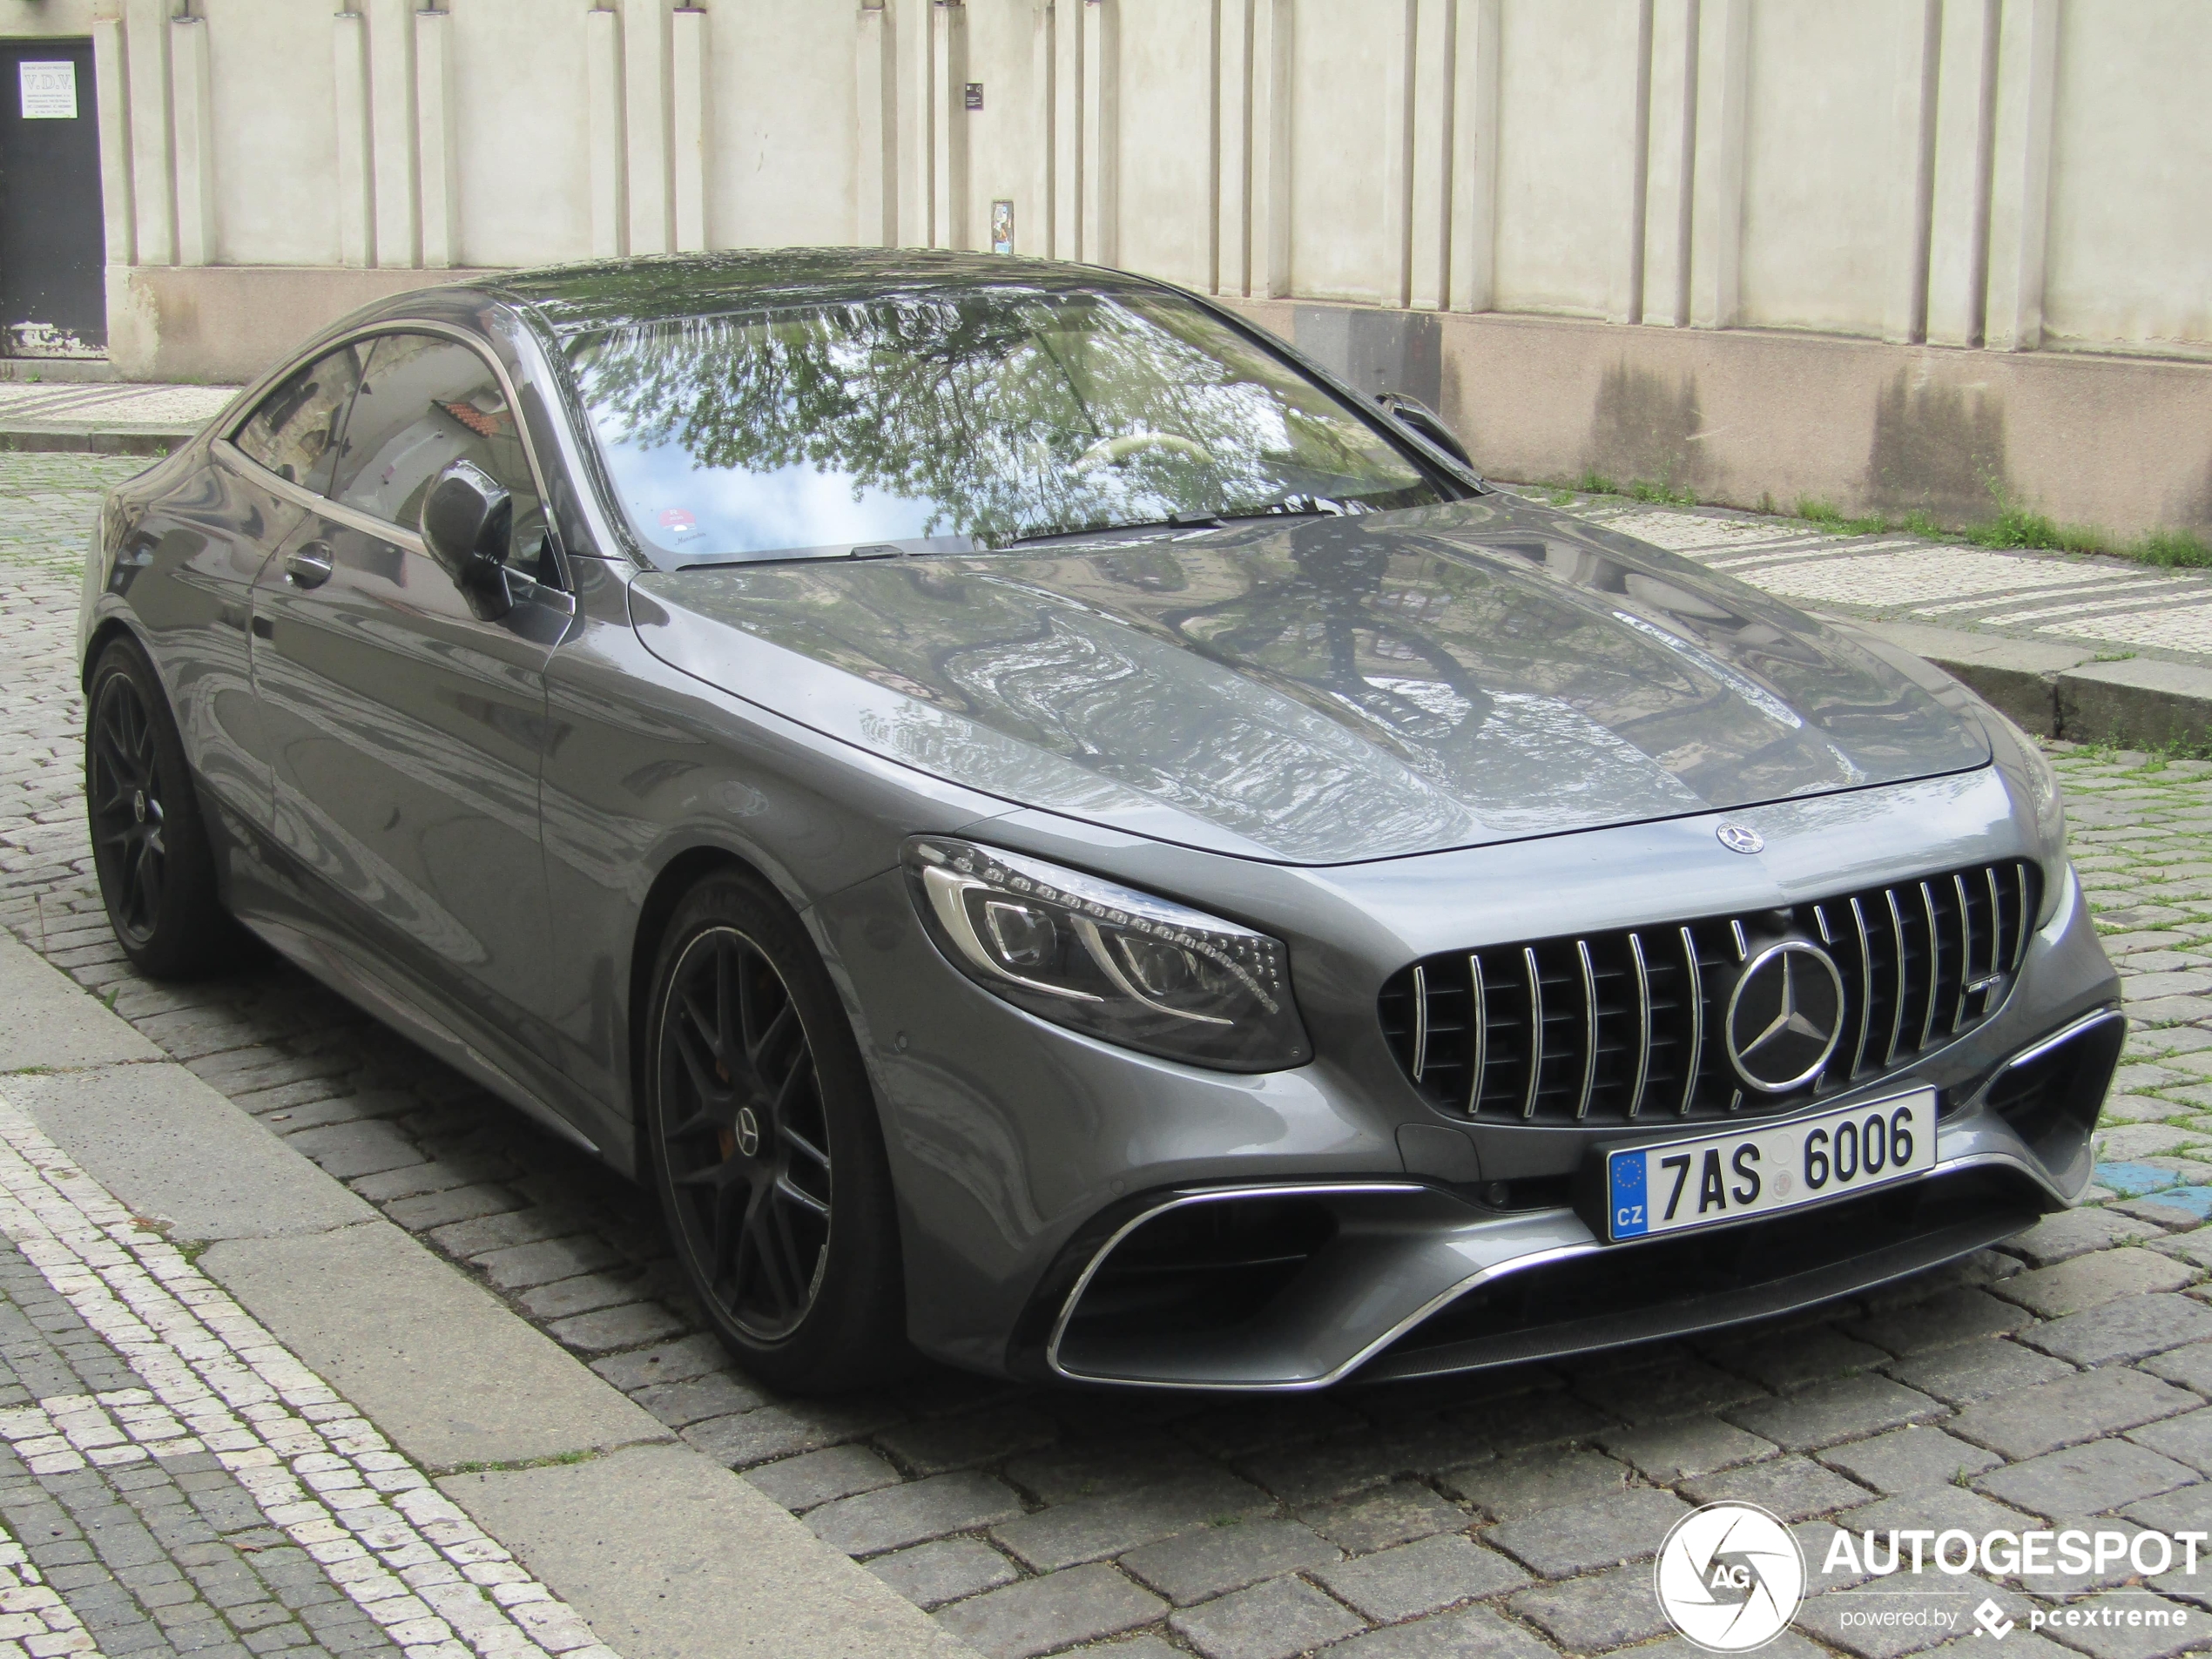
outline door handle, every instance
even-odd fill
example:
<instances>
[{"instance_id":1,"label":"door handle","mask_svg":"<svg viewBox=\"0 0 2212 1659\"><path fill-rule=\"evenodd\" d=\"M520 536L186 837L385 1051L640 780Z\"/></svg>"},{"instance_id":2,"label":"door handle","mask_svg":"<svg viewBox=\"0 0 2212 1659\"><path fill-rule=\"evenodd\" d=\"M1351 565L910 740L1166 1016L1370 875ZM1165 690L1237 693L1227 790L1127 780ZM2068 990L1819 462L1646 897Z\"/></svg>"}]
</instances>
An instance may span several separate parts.
<instances>
[{"instance_id":1,"label":"door handle","mask_svg":"<svg viewBox=\"0 0 2212 1659\"><path fill-rule=\"evenodd\" d=\"M313 589L327 580L334 570L330 549L327 543L318 540L304 543L287 556L285 570L287 579L300 589Z\"/></svg>"}]
</instances>

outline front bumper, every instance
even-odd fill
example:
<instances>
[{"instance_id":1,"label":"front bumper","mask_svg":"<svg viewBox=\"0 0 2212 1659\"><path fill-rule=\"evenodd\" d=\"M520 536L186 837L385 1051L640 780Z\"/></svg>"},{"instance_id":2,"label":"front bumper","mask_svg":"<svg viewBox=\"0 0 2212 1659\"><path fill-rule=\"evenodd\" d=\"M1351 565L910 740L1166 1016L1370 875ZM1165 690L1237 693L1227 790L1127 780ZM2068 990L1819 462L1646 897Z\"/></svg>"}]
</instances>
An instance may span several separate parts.
<instances>
[{"instance_id":1,"label":"front bumper","mask_svg":"<svg viewBox=\"0 0 2212 1659\"><path fill-rule=\"evenodd\" d=\"M1939 1169L1897 1189L1848 1228L1835 1204L1737 1227L1673 1241L1602 1245L1565 1201L1568 1180L1603 1131L1448 1122L1416 1095L1382 1043L1376 988L1406 961L1458 942L1421 879L1464 893L1469 872L1496 873L1505 905L1542 907L1573 927L1635 914L1656 890L1717 910L1742 900L1718 888L1743 862L1710 877L1711 825L1688 821L1394 866L1379 900L1349 873L1241 867L1244 890L1214 907L1291 939L1298 990L1321 1057L1293 1071L1236 1077L1138 1055L1043 1024L981 991L934 954L895 873L847 890L814 913L879 1091L900 1203L913 1340L932 1356L992 1373L1177 1388L1288 1389L1500 1364L1729 1324L1846 1293L1977 1249L2070 1202L2089 1179L2091 1130L2119 1051L2118 988L2069 871L2047 867L2047 902L2009 997L1984 1023L1896 1074L1820 1099L1820 1111L1927 1085L1939 1093ZM1891 790L1878 815L1871 794L1774 808L1760 826L1791 869L1755 871L1781 900L1877 875L2023 854L2018 815L1993 774ZM968 833L1205 903L1210 887L1167 880L1123 848L1073 849L1010 819ZM1415 1150L1440 1134L1470 1144L1464 1168L1440 1168ZM1858 862L1841 877L1815 844L1847 832ZM2006 1067L2067 1030L2066 1054L2010 1076ZM1546 879L1572 860L1595 872L1570 895ZM1537 931L1514 914L1496 925L1508 939Z\"/></svg>"}]
</instances>

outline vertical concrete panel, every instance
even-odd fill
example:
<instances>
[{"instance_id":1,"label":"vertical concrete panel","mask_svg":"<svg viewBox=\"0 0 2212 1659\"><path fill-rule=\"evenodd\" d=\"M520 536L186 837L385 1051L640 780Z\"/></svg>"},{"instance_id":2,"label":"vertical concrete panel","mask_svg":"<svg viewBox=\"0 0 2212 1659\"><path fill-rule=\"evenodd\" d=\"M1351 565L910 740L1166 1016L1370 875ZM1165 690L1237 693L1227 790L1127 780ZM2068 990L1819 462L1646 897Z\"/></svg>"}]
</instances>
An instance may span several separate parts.
<instances>
[{"instance_id":1,"label":"vertical concrete panel","mask_svg":"<svg viewBox=\"0 0 2212 1659\"><path fill-rule=\"evenodd\" d=\"M981 108L967 110L961 98L954 100L966 132L968 182L966 194L969 246L986 252L992 246L992 202L1002 199L1013 204L1016 252L1038 252L1038 178L1046 166L1047 132L1040 125L1033 81L1040 18L1046 14L1038 0L1011 0L1010 3L966 6L966 67L963 82L981 88Z\"/></svg>"},{"instance_id":2,"label":"vertical concrete panel","mask_svg":"<svg viewBox=\"0 0 2212 1659\"><path fill-rule=\"evenodd\" d=\"M1402 44L1401 0L1298 0L1292 77L1291 266L1300 296L1376 303L1388 299L1402 260L1393 257L1386 198L1384 116L1387 87Z\"/></svg>"},{"instance_id":3,"label":"vertical concrete panel","mask_svg":"<svg viewBox=\"0 0 2212 1659\"><path fill-rule=\"evenodd\" d=\"M179 17L172 20L170 56L175 151L178 237L177 264L199 266L214 261L216 231L208 28L204 19Z\"/></svg>"},{"instance_id":4,"label":"vertical concrete panel","mask_svg":"<svg viewBox=\"0 0 2212 1659\"><path fill-rule=\"evenodd\" d=\"M1450 309L1469 312L1490 310L1494 296L1500 59L1502 0L1460 0L1453 69L1455 78L1449 291Z\"/></svg>"},{"instance_id":5,"label":"vertical concrete panel","mask_svg":"<svg viewBox=\"0 0 2212 1659\"><path fill-rule=\"evenodd\" d=\"M1740 305L1744 211L1745 138L1747 121L1750 0L1706 0L1700 9L1696 126L1696 161L1693 182L1690 323L1714 329L1736 326Z\"/></svg>"},{"instance_id":6,"label":"vertical concrete panel","mask_svg":"<svg viewBox=\"0 0 2212 1659\"><path fill-rule=\"evenodd\" d=\"M1964 347L1980 345L1984 331L1996 80L2001 0L1946 0L1942 8L1931 187L1926 340L1930 344Z\"/></svg>"},{"instance_id":7,"label":"vertical concrete panel","mask_svg":"<svg viewBox=\"0 0 2212 1659\"><path fill-rule=\"evenodd\" d=\"M586 122L589 138L590 246L593 257L617 257L628 251L627 181L629 177L621 18L612 9L595 9L585 14L586 71Z\"/></svg>"},{"instance_id":8,"label":"vertical concrete panel","mask_svg":"<svg viewBox=\"0 0 2212 1659\"><path fill-rule=\"evenodd\" d=\"M635 254L664 253L673 246L671 24L668 0L623 0L623 74L627 153L628 251Z\"/></svg>"},{"instance_id":9,"label":"vertical concrete panel","mask_svg":"<svg viewBox=\"0 0 2212 1659\"><path fill-rule=\"evenodd\" d=\"M1251 277L1251 207L1253 94L1253 0L1219 0L1217 9L1217 79L1216 293L1235 296L1249 294Z\"/></svg>"},{"instance_id":10,"label":"vertical concrete panel","mask_svg":"<svg viewBox=\"0 0 2212 1659\"><path fill-rule=\"evenodd\" d=\"M1602 318L1625 307L1624 226L1634 191L1640 6L1615 0L1506 0L1501 10L1497 196L1494 302L1496 307Z\"/></svg>"},{"instance_id":11,"label":"vertical concrete panel","mask_svg":"<svg viewBox=\"0 0 2212 1659\"><path fill-rule=\"evenodd\" d=\"M1397 308L1410 307L1412 292L1413 155L1415 105L1415 53L1418 23L1417 0L1377 0L1372 14L1372 24L1383 37L1382 91L1379 121L1381 199L1383 229L1379 266L1382 303Z\"/></svg>"},{"instance_id":12,"label":"vertical concrete panel","mask_svg":"<svg viewBox=\"0 0 2212 1659\"><path fill-rule=\"evenodd\" d=\"M92 24L95 96L100 127L99 142L105 263L111 266L127 266L134 260L136 232L130 160L130 110L128 99L127 48L123 25L118 17L97 18Z\"/></svg>"},{"instance_id":13,"label":"vertical concrete panel","mask_svg":"<svg viewBox=\"0 0 2212 1659\"><path fill-rule=\"evenodd\" d=\"M1909 0L1897 18L1891 148L1894 165L1907 172L1892 195L1896 218L1889 239L1893 261L1883 327L1883 337L1897 343L1918 343L1926 338L1938 98L1943 0Z\"/></svg>"},{"instance_id":14,"label":"vertical concrete panel","mask_svg":"<svg viewBox=\"0 0 2212 1659\"><path fill-rule=\"evenodd\" d=\"M332 20L334 144L341 258L345 266L364 267L375 265L376 232L374 154L371 130L367 20L358 12L341 11Z\"/></svg>"},{"instance_id":15,"label":"vertical concrete panel","mask_svg":"<svg viewBox=\"0 0 2212 1659\"><path fill-rule=\"evenodd\" d=\"M1990 253L1986 345L2000 350L2033 350L2041 343L2059 19L2059 0L2006 0L2000 32L1990 226Z\"/></svg>"},{"instance_id":16,"label":"vertical concrete panel","mask_svg":"<svg viewBox=\"0 0 2212 1659\"><path fill-rule=\"evenodd\" d=\"M414 61L413 0L363 0L367 21L374 194L375 205L375 264L388 267L415 267L421 264L417 141Z\"/></svg>"},{"instance_id":17,"label":"vertical concrete panel","mask_svg":"<svg viewBox=\"0 0 2212 1659\"><path fill-rule=\"evenodd\" d=\"M455 162L453 264L464 266L512 265L574 260L618 250L621 149L618 44L615 13L562 7L550 16L533 6L488 5L463 1L445 10L450 88L448 129ZM610 192L601 230L608 241L595 244L594 185ZM605 54L595 70L590 58L594 49Z\"/></svg>"},{"instance_id":18,"label":"vertical concrete panel","mask_svg":"<svg viewBox=\"0 0 2212 1659\"><path fill-rule=\"evenodd\" d=\"M931 144L934 182L930 240L933 246L959 250L969 249L968 137L963 89L968 78L968 7L938 4L932 7L933 59Z\"/></svg>"},{"instance_id":19,"label":"vertical concrete panel","mask_svg":"<svg viewBox=\"0 0 2212 1659\"><path fill-rule=\"evenodd\" d=\"M1659 0L1653 9L1648 157L1646 173L1644 255L1641 321L1682 327L1689 324L1693 185L1696 132L1699 0Z\"/></svg>"},{"instance_id":20,"label":"vertical concrete panel","mask_svg":"<svg viewBox=\"0 0 2212 1659\"><path fill-rule=\"evenodd\" d=\"M1635 97L1631 120L1632 157L1629 169L1627 211L1622 224L1615 286L1607 314L1608 321L1635 323L1642 320L1651 132L1651 87L1654 41L1654 0L1638 0L1635 47L1634 53Z\"/></svg>"},{"instance_id":21,"label":"vertical concrete panel","mask_svg":"<svg viewBox=\"0 0 2212 1659\"><path fill-rule=\"evenodd\" d=\"M1082 186L1083 259L1102 265L1120 264L1121 161L1121 73L1120 29L1121 0L1083 0L1082 25L1083 33L1082 177Z\"/></svg>"},{"instance_id":22,"label":"vertical concrete panel","mask_svg":"<svg viewBox=\"0 0 2212 1659\"><path fill-rule=\"evenodd\" d=\"M266 0L194 0L193 13L204 19L212 95L208 108L215 232L212 263L329 266L341 263L338 193L333 187L338 166L332 84L321 73L302 71L329 60L331 14L327 6L270 6Z\"/></svg>"},{"instance_id":23,"label":"vertical concrete panel","mask_svg":"<svg viewBox=\"0 0 2212 1659\"><path fill-rule=\"evenodd\" d=\"M1453 179L1458 0L1419 0L1413 38L1408 299L1413 307L1434 310L1447 304L1450 282L1451 225Z\"/></svg>"},{"instance_id":24,"label":"vertical concrete panel","mask_svg":"<svg viewBox=\"0 0 2212 1659\"><path fill-rule=\"evenodd\" d=\"M1255 0L1252 62L1251 158L1250 169L1249 292L1253 298L1281 297L1292 292L1292 62L1296 42L1294 0Z\"/></svg>"},{"instance_id":25,"label":"vertical concrete panel","mask_svg":"<svg viewBox=\"0 0 2212 1659\"><path fill-rule=\"evenodd\" d=\"M891 0L900 7L896 37L900 95L898 105L899 244L909 246L930 246L934 202L934 43L930 0Z\"/></svg>"},{"instance_id":26,"label":"vertical concrete panel","mask_svg":"<svg viewBox=\"0 0 2212 1659\"><path fill-rule=\"evenodd\" d=\"M701 8L680 5L671 16L671 172L674 246L679 251L701 251L711 246L708 226L709 112L709 68L708 13Z\"/></svg>"},{"instance_id":27,"label":"vertical concrete panel","mask_svg":"<svg viewBox=\"0 0 2212 1659\"><path fill-rule=\"evenodd\" d=\"M1913 153L1898 153L1898 40L1918 24L1920 0L1871 0L1845 8L1821 0L1763 0L1750 10L1739 321L1744 325L1815 328L1871 337L1882 334L1897 266L1897 233L1912 212Z\"/></svg>"},{"instance_id":28,"label":"vertical concrete panel","mask_svg":"<svg viewBox=\"0 0 2212 1659\"><path fill-rule=\"evenodd\" d=\"M1057 0L1054 27L1054 125L1053 257L1076 261L1086 258L1082 236L1082 206L1084 185L1083 114L1086 81L1084 71L1085 34L1079 0Z\"/></svg>"},{"instance_id":29,"label":"vertical concrete panel","mask_svg":"<svg viewBox=\"0 0 2212 1659\"><path fill-rule=\"evenodd\" d=\"M2204 110L2206 70L2212 63L2212 10L2195 0L2138 0L2126 7L2067 7L2060 12L2043 324L2045 346L2097 348L2101 343L2153 352L2202 351L2212 343L2212 125Z\"/></svg>"},{"instance_id":30,"label":"vertical concrete panel","mask_svg":"<svg viewBox=\"0 0 2212 1659\"><path fill-rule=\"evenodd\" d=\"M855 241L861 246L894 246L897 233L896 73L894 13L880 2L858 12L855 37Z\"/></svg>"},{"instance_id":31,"label":"vertical concrete panel","mask_svg":"<svg viewBox=\"0 0 2212 1659\"><path fill-rule=\"evenodd\" d=\"M1051 0L1031 0L1029 77L1026 108L1030 159L1027 199L1017 201L1015 252L1053 258L1056 233L1057 144L1057 11Z\"/></svg>"},{"instance_id":32,"label":"vertical concrete panel","mask_svg":"<svg viewBox=\"0 0 2212 1659\"><path fill-rule=\"evenodd\" d=\"M1217 192L1220 169L1216 152L1219 0L1122 0L1119 22L1120 142L1116 172L1121 182L1118 217L1119 264L1211 292L1216 280Z\"/></svg>"},{"instance_id":33,"label":"vertical concrete panel","mask_svg":"<svg viewBox=\"0 0 2212 1659\"><path fill-rule=\"evenodd\" d=\"M448 268L458 263L459 211L456 136L453 125L452 17L448 11L421 10L415 15L418 146L421 161L421 210L423 266L433 269Z\"/></svg>"},{"instance_id":34,"label":"vertical concrete panel","mask_svg":"<svg viewBox=\"0 0 2212 1659\"><path fill-rule=\"evenodd\" d=\"M125 0L123 16L129 43L126 61L132 115L131 130L137 262L147 265L173 264L177 249L170 85L168 7L160 0Z\"/></svg>"},{"instance_id":35,"label":"vertical concrete panel","mask_svg":"<svg viewBox=\"0 0 2212 1659\"><path fill-rule=\"evenodd\" d=\"M853 236L861 126L854 62L857 7L721 4L698 21L706 53L705 214L711 245L725 247L846 244ZM905 28L911 15L878 14L895 32ZM894 188L903 173L904 157L897 157L890 182ZM882 117L896 117L880 99L875 107ZM893 75L894 100L904 93Z\"/></svg>"}]
</instances>

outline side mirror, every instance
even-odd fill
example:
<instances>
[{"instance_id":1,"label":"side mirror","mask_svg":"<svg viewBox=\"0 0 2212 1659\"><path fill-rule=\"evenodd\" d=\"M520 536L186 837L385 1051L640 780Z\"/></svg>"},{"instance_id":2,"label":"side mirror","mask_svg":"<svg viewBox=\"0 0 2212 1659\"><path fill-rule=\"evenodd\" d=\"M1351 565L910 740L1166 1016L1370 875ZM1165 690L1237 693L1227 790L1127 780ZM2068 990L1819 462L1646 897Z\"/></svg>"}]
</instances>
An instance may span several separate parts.
<instances>
[{"instance_id":1,"label":"side mirror","mask_svg":"<svg viewBox=\"0 0 2212 1659\"><path fill-rule=\"evenodd\" d=\"M1384 392L1377 395L1377 401L1388 414L1422 439L1471 471L1476 470L1466 447L1440 416L1418 400L1399 392Z\"/></svg>"},{"instance_id":2,"label":"side mirror","mask_svg":"<svg viewBox=\"0 0 2212 1659\"><path fill-rule=\"evenodd\" d=\"M501 612L511 604L503 571L513 518L510 493L476 466L464 460L452 462L435 479L425 500L421 520L422 539L430 556L470 597L495 604Z\"/></svg>"}]
</instances>

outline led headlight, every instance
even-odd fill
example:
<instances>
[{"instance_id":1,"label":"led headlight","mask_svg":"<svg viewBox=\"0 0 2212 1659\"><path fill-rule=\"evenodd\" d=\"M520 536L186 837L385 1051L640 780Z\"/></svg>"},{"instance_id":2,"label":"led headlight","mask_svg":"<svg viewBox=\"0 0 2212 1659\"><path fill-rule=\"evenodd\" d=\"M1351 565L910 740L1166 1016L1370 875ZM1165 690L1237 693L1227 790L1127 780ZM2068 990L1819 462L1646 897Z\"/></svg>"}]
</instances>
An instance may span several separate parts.
<instances>
[{"instance_id":1,"label":"led headlight","mask_svg":"<svg viewBox=\"0 0 2212 1659\"><path fill-rule=\"evenodd\" d=\"M1138 1050L1227 1071L1256 1072L1302 1065L1312 1054L1290 992L1285 947L1271 937L1099 878L949 838L927 835L907 842L904 864L925 926L949 961L984 988L1039 1017Z\"/></svg>"}]
</instances>

